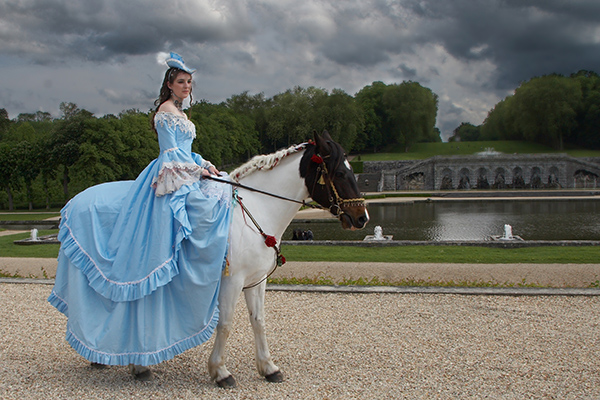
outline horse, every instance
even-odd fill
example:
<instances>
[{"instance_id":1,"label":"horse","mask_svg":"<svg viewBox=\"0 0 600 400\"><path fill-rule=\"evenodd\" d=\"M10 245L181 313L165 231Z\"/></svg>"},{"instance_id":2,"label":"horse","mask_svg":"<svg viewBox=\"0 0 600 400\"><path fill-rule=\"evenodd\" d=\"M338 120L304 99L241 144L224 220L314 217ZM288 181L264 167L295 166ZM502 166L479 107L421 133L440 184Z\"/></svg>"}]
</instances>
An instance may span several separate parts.
<instances>
[{"instance_id":1,"label":"horse","mask_svg":"<svg viewBox=\"0 0 600 400\"><path fill-rule=\"evenodd\" d=\"M315 133L313 141L283 149L269 155L256 156L230 174L231 182L215 177L209 178L236 187L234 197L237 203L233 210L229 233L229 245L226 268L223 273L219 295L219 316L214 344L208 363L209 374L219 387L230 388L236 386L235 379L226 366L225 348L231 329L235 306L240 295L244 292L255 341L256 365L259 373L269 382L281 382L284 378L280 370L272 361L265 334L265 316L264 303L267 278L274 269L286 261L280 252L281 239L285 230L303 204L310 198L320 206L338 217L343 229L361 229L368 223L369 217L364 200L360 195L353 171L341 146L325 131L322 135ZM154 377L148 366L130 365L130 371L138 380L150 380ZM95 368L103 367L92 363Z\"/></svg>"},{"instance_id":2,"label":"horse","mask_svg":"<svg viewBox=\"0 0 600 400\"><path fill-rule=\"evenodd\" d=\"M285 230L299 210L303 201L310 198L337 217L344 229L362 229L370 221L364 199L360 198L360 193L351 167L341 146L325 131L322 135L314 133L314 142L285 149L270 155L255 157L231 173L231 177L241 184L237 195L243 206L234 208L230 232L229 267L222 280L219 296L220 315L214 345L208 361L209 374L219 387L230 388L236 386L235 379L226 366L225 348L231 329L235 306L240 295L244 293L255 341L256 366L259 373L269 382L283 382L283 374L273 362L269 350L265 333L265 312L264 308L266 277L277 265L278 250L265 245L265 236L273 236L279 244ZM265 192L271 193L277 196L268 196ZM249 188L255 188L261 191L254 191ZM287 202L283 197L293 200Z\"/></svg>"}]
</instances>

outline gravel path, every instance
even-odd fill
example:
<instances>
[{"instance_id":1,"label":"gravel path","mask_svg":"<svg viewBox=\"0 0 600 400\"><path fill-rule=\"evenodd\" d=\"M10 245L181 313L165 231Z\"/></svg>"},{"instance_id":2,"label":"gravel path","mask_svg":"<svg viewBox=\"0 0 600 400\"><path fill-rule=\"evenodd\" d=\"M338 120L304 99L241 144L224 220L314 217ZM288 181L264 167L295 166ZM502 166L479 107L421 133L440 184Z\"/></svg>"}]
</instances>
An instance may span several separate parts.
<instances>
[{"instance_id":1,"label":"gravel path","mask_svg":"<svg viewBox=\"0 0 600 400\"><path fill-rule=\"evenodd\" d=\"M154 367L157 380L146 383L134 381L122 366L96 371L69 347L64 338L65 318L46 302L51 285L0 284L0 307L3 311L0 327L0 398L21 400L45 398L66 399L164 399L290 399L491 398L590 399L600 397L600 297L548 297L472 296L416 294L356 294L267 292L267 327L272 355L286 376L285 383L271 385L258 376L255 370L251 332L243 303L238 303L236 323L230 341L228 365L237 378L239 388L232 390L217 389L207 376L206 364L211 342Z\"/></svg>"}]
</instances>

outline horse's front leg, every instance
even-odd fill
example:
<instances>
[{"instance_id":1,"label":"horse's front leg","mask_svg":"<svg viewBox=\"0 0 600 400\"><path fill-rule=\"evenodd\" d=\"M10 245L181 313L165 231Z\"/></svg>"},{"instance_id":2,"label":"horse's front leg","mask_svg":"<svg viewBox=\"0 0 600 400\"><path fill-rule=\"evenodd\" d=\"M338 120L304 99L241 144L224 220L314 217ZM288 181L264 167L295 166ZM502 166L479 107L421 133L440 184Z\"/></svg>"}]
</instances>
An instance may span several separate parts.
<instances>
[{"instance_id":1,"label":"horse's front leg","mask_svg":"<svg viewBox=\"0 0 600 400\"><path fill-rule=\"evenodd\" d=\"M266 283L265 281L255 287L244 290L250 320L253 330L255 338L256 363L259 374L265 377L268 382L283 382L283 375L279 369L273 362L271 358L266 338L265 329L265 315L264 306Z\"/></svg>"},{"instance_id":2,"label":"horse's front leg","mask_svg":"<svg viewBox=\"0 0 600 400\"><path fill-rule=\"evenodd\" d=\"M212 351L208 361L208 368L211 378L214 379L218 386L225 388L232 388L236 386L236 382L232 375L227 369L225 365L227 355L226 350L226 343L231 331L236 304L243 287L243 283L236 282L230 278L224 278L222 284L219 295L219 320L216 331L216 337Z\"/></svg>"}]
</instances>

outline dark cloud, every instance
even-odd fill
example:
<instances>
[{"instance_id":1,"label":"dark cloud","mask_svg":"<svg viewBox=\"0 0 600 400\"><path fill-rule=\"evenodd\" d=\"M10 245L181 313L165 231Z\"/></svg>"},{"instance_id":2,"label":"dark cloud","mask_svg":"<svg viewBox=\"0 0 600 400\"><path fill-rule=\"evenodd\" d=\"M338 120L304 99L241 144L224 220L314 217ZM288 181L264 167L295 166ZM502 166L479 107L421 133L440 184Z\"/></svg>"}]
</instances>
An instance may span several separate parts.
<instances>
[{"instance_id":1,"label":"dark cloud","mask_svg":"<svg viewBox=\"0 0 600 400\"><path fill-rule=\"evenodd\" d=\"M596 0L401 0L304 0L179 0L171 3L157 0L0 0L0 72L11 77L0 91L0 108L7 108L11 114L57 108L60 101L75 101L82 107L100 113L117 113L124 108L148 109L165 69L154 61L157 52L178 51L199 72L194 76L201 91L194 96L218 102L246 90L272 95L298 85L342 89L352 94L374 81L394 82L414 80L428 87L439 96L438 126L446 135L462 122L481 123L490 109L524 80L550 73L568 74L583 69L600 72L600 2Z\"/></svg>"},{"instance_id":2,"label":"dark cloud","mask_svg":"<svg viewBox=\"0 0 600 400\"><path fill-rule=\"evenodd\" d=\"M3 40L0 50L30 58L38 62L48 63L61 61L65 58L100 61L114 60L120 56L147 54L163 50L166 44L180 46L184 43L226 42L245 38L253 29L234 1L224 3L218 8L208 1L183 1L172 5L158 0L35 0L27 2L0 2L0 20L7 28L0 35Z\"/></svg>"},{"instance_id":3,"label":"dark cloud","mask_svg":"<svg viewBox=\"0 0 600 400\"><path fill-rule=\"evenodd\" d=\"M392 75L397 77L403 80L415 80L417 77L417 70L416 68L412 68L403 63L401 63L401 64L391 70Z\"/></svg>"},{"instance_id":4,"label":"dark cloud","mask_svg":"<svg viewBox=\"0 0 600 400\"><path fill-rule=\"evenodd\" d=\"M520 82L531 77L551 73L569 74L580 69L591 69L600 70L600 3L596 1L579 1L575 2L555 1L481 1L423 1L412 5L411 9L425 20L429 20L429 32L424 34L428 41L439 41L450 54L466 61L486 59L497 65L496 88L503 89L514 87Z\"/></svg>"}]
</instances>

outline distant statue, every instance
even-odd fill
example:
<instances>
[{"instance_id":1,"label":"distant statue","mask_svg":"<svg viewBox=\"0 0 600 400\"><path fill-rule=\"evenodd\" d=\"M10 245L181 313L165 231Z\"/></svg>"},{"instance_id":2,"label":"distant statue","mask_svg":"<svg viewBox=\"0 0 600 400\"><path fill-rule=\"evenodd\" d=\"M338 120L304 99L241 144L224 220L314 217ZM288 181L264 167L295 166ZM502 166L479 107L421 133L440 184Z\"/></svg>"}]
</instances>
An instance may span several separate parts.
<instances>
[{"instance_id":1,"label":"distant statue","mask_svg":"<svg viewBox=\"0 0 600 400\"><path fill-rule=\"evenodd\" d=\"M511 225L507 224L505 224L504 227L504 236L502 239L506 240L510 240L514 239L512 232L512 228Z\"/></svg>"},{"instance_id":2,"label":"distant statue","mask_svg":"<svg viewBox=\"0 0 600 400\"><path fill-rule=\"evenodd\" d=\"M382 227L380 226L376 226L374 229L374 239L377 240L381 240L385 239L383 237Z\"/></svg>"},{"instance_id":3,"label":"distant statue","mask_svg":"<svg viewBox=\"0 0 600 400\"><path fill-rule=\"evenodd\" d=\"M520 236L514 235L513 234L511 225L505 223L504 228L504 235L502 236L492 236L491 239L494 240L505 240L509 241L518 240L522 241L523 240Z\"/></svg>"},{"instance_id":4,"label":"distant statue","mask_svg":"<svg viewBox=\"0 0 600 400\"><path fill-rule=\"evenodd\" d=\"M383 231L381 226L376 226L374 229L374 235L368 235L362 240L372 240L377 241L392 240L393 236L392 235L388 235L384 236Z\"/></svg>"}]
</instances>

